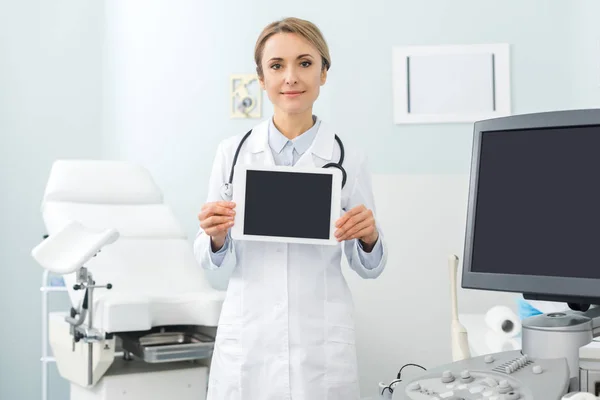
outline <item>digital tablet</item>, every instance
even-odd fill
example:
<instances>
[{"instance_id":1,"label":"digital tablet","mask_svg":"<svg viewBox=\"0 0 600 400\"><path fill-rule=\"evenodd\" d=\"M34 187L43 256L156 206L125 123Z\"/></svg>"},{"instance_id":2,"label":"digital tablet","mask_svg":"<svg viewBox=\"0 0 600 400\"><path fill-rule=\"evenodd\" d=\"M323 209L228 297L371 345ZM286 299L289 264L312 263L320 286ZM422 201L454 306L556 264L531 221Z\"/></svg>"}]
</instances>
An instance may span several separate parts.
<instances>
[{"instance_id":1,"label":"digital tablet","mask_svg":"<svg viewBox=\"0 0 600 400\"><path fill-rule=\"evenodd\" d=\"M292 243L334 245L339 243L335 237L335 223L340 216L341 202L342 172L336 168L236 165L234 171L232 200L236 205L236 213L231 233L232 239Z\"/></svg>"}]
</instances>

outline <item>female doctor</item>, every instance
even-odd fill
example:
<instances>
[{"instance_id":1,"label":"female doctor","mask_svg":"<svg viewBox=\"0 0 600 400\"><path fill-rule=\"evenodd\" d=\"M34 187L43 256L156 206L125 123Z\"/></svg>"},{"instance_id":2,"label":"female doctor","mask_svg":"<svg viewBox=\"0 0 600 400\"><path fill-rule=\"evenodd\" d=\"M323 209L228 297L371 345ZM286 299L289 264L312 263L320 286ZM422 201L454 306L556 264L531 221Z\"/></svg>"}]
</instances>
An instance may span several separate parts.
<instances>
[{"instance_id":1,"label":"female doctor","mask_svg":"<svg viewBox=\"0 0 600 400\"><path fill-rule=\"evenodd\" d=\"M235 204L221 200L221 188L228 180L235 153L243 134L225 140L219 144L210 179L208 199L199 213L200 229L194 243L195 256L202 267L209 269L225 268L232 271L220 317L209 379L208 400L353 400L359 398L352 297L341 270L342 247L351 268L363 278L377 278L382 272L387 260L387 247L374 218L374 204L366 158L358 149L347 149L343 165L348 177L342 191L343 214L336 224L339 246L291 244L233 240L229 234L235 212ZM319 29L310 22L293 17L269 24L258 38L255 49L255 60L260 83L274 106L274 117L255 126L239 152L238 162L256 165L322 166L339 160L340 150L334 138L336 131L311 113L321 87L325 83L331 62L327 45ZM272 218L286 218L284 214Z\"/></svg>"}]
</instances>

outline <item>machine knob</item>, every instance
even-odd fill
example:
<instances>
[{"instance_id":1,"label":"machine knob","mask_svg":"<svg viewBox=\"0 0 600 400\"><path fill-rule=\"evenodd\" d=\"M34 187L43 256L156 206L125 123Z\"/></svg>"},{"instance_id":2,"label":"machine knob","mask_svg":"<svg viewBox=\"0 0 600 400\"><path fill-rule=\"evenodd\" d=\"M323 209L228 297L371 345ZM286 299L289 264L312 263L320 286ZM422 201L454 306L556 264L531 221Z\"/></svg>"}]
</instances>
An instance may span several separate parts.
<instances>
[{"instance_id":1,"label":"machine knob","mask_svg":"<svg viewBox=\"0 0 600 400\"><path fill-rule=\"evenodd\" d=\"M532 372L535 374L541 374L543 371L542 367L538 365L534 365L532 368Z\"/></svg>"},{"instance_id":2,"label":"machine knob","mask_svg":"<svg viewBox=\"0 0 600 400\"><path fill-rule=\"evenodd\" d=\"M448 370L443 372L441 380L444 383L450 383L454 381L455 379L451 371Z\"/></svg>"},{"instance_id":3,"label":"machine knob","mask_svg":"<svg viewBox=\"0 0 600 400\"><path fill-rule=\"evenodd\" d=\"M420 382L413 382L407 386L408 390L415 391L422 389L419 383Z\"/></svg>"},{"instance_id":4,"label":"machine knob","mask_svg":"<svg viewBox=\"0 0 600 400\"><path fill-rule=\"evenodd\" d=\"M513 389L507 380L501 380L499 384L497 389L500 394L505 394L511 392Z\"/></svg>"},{"instance_id":5,"label":"machine knob","mask_svg":"<svg viewBox=\"0 0 600 400\"><path fill-rule=\"evenodd\" d=\"M489 355L486 355L484 359L485 363L490 364L488 363L493 363L495 360L493 356Z\"/></svg>"},{"instance_id":6,"label":"machine knob","mask_svg":"<svg viewBox=\"0 0 600 400\"><path fill-rule=\"evenodd\" d=\"M462 382L469 383L473 381L474 379L468 370L465 370L461 372L461 380Z\"/></svg>"},{"instance_id":7,"label":"machine knob","mask_svg":"<svg viewBox=\"0 0 600 400\"><path fill-rule=\"evenodd\" d=\"M504 396L505 400L517 400L521 398L520 393L518 392L509 392Z\"/></svg>"}]
</instances>

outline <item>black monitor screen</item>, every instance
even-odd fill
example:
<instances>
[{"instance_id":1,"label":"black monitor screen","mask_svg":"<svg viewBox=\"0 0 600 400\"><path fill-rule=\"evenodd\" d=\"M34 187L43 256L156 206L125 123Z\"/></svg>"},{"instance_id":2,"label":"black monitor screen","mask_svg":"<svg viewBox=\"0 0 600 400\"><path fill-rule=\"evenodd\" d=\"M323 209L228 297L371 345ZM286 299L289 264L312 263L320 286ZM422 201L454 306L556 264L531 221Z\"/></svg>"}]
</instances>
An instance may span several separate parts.
<instances>
[{"instance_id":1,"label":"black monitor screen","mask_svg":"<svg viewBox=\"0 0 600 400\"><path fill-rule=\"evenodd\" d=\"M472 238L471 271L486 273L600 279L600 126L577 126L539 129L482 132L481 139Z\"/></svg>"},{"instance_id":2,"label":"black monitor screen","mask_svg":"<svg viewBox=\"0 0 600 400\"><path fill-rule=\"evenodd\" d=\"M253 235L318 239L330 239L330 226L332 195L332 175L328 174L268 171L247 170L246 182L244 234Z\"/></svg>"}]
</instances>

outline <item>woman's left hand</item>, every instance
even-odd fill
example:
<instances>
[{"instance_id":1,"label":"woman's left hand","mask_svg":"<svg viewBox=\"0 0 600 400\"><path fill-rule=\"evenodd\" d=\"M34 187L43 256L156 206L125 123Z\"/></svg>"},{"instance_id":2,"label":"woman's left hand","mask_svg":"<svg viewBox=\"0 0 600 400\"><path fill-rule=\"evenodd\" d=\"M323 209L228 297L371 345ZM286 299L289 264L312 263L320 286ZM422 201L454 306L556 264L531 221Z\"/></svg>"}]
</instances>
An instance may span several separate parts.
<instances>
[{"instance_id":1,"label":"woman's left hand","mask_svg":"<svg viewBox=\"0 0 600 400\"><path fill-rule=\"evenodd\" d=\"M335 235L338 241L357 239L361 240L369 249L365 249L368 251L374 246L379 236L372 211L363 205L359 205L346 212L343 216L336 221L336 230Z\"/></svg>"}]
</instances>

